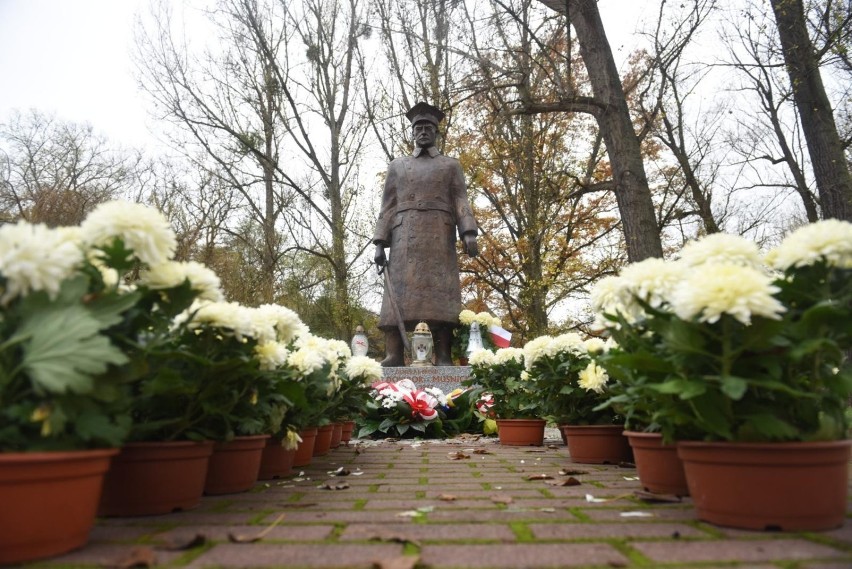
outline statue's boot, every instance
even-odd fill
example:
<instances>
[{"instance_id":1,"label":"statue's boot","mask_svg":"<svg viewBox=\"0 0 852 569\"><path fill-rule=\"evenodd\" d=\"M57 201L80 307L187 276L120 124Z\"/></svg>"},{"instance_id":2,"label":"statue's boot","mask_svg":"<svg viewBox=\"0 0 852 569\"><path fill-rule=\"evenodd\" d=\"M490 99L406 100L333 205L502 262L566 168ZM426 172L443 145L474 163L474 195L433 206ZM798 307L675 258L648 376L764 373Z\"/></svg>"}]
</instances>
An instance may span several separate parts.
<instances>
[{"instance_id":1,"label":"statue's boot","mask_svg":"<svg viewBox=\"0 0 852 569\"><path fill-rule=\"evenodd\" d=\"M435 366L453 366L453 362L451 352L452 328L449 326L437 326L433 332L433 336L435 359Z\"/></svg>"},{"instance_id":2,"label":"statue's boot","mask_svg":"<svg viewBox=\"0 0 852 569\"><path fill-rule=\"evenodd\" d=\"M404 346L399 330L385 331L386 358L379 363L384 367L400 367L404 366Z\"/></svg>"}]
</instances>

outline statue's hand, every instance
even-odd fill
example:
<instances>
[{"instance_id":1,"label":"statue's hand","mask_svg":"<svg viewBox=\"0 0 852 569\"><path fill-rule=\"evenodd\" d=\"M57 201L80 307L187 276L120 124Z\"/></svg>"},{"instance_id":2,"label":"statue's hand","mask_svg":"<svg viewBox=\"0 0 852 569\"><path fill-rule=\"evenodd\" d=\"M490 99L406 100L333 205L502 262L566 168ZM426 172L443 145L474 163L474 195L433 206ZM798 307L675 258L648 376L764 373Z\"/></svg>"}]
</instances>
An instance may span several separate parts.
<instances>
[{"instance_id":1,"label":"statue's hand","mask_svg":"<svg viewBox=\"0 0 852 569\"><path fill-rule=\"evenodd\" d=\"M464 247L467 254L471 257L476 257L478 254L478 246L475 234L471 233L463 234Z\"/></svg>"},{"instance_id":2,"label":"statue's hand","mask_svg":"<svg viewBox=\"0 0 852 569\"><path fill-rule=\"evenodd\" d=\"M387 260L384 249L384 245L378 244L377 243L374 255L374 260L375 264L379 267L383 267L387 264Z\"/></svg>"}]
</instances>

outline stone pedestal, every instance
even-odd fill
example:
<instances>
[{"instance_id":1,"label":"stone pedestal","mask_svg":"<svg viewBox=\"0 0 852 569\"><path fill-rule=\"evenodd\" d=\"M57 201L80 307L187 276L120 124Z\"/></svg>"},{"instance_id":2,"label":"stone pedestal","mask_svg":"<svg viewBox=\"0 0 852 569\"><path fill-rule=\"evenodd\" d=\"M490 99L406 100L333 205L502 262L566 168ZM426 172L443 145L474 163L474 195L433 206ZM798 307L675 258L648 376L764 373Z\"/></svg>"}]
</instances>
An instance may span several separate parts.
<instances>
[{"instance_id":1,"label":"stone pedestal","mask_svg":"<svg viewBox=\"0 0 852 569\"><path fill-rule=\"evenodd\" d=\"M391 367L383 368L383 378L387 381L398 381L404 379L411 379L419 389L427 387L437 387L447 394L457 388L462 387L461 382L467 379L470 374L470 366L436 366L432 367Z\"/></svg>"}]
</instances>

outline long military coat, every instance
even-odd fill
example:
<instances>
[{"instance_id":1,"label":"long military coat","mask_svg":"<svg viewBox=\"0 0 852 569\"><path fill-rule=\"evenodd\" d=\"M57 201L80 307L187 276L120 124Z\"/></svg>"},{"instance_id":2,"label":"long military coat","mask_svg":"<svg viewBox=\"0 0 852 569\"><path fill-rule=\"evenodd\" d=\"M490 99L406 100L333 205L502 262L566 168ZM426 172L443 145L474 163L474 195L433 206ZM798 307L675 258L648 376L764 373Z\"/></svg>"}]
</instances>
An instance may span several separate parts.
<instances>
[{"instance_id":1,"label":"long military coat","mask_svg":"<svg viewBox=\"0 0 852 569\"><path fill-rule=\"evenodd\" d=\"M384 190L381 209L373 239L374 243L390 246L388 270L399 308L407 328L411 329L421 320L432 326L449 323L457 323L461 305L459 270L456 246L457 237L467 233L477 234L478 229L472 214L461 166L456 159L440 155L435 147L424 149L416 148L413 155L395 159L389 165ZM393 328L397 323L389 299L389 291L385 288L379 324L380 328Z\"/></svg>"}]
</instances>

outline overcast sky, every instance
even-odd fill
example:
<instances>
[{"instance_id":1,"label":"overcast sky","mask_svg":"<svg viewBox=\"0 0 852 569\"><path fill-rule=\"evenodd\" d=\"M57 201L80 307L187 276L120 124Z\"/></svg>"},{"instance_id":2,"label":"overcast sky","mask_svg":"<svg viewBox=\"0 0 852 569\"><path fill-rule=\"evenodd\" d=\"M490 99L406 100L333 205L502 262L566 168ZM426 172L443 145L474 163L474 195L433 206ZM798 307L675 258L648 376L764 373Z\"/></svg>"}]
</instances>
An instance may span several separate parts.
<instances>
[{"instance_id":1,"label":"overcast sky","mask_svg":"<svg viewBox=\"0 0 852 569\"><path fill-rule=\"evenodd\" d=\"M143 145L152 141L149 129L152 123L146 112L146 101L138 89L129 55L132 48L132 28L135 14L147 6L149 0L0 0L0 121L5 121L13 109L25 110L32 108L48 113L55 113L60 120L92 124L97 131L118 142L129 145ZM600 9L617 60L628 51L628 39L641 16L653 17L653 3L646 0L600 0Z\"/></svg>"}]
</instances>

